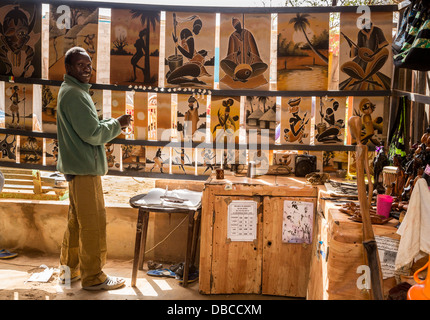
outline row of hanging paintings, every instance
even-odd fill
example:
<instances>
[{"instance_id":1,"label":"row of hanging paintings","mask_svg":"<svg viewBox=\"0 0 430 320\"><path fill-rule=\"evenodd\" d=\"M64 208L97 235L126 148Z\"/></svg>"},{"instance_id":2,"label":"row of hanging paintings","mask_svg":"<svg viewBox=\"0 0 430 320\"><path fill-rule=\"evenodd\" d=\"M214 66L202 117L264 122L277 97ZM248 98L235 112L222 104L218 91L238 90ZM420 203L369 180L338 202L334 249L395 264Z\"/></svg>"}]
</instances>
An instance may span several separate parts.
<instances>
[{"instance_id":1,"label":"row of hanging paintings","mask_svg":"<svg viewBox=\"0 0 430 320\"><path fill-rule=\"evenodd\" d=\"M135 92L131 95L124 91L110 91L110 117L116 118L125 113L133 114L133 130L119 136L124 139L168 141L172 140L200 142L212 141L236 144L246 142L266 144L285 144L310 145L312 135L314 145L345 145L345 135L346 119L353 115L361 116L363 125L361 140L365 144L377 146L384 140L384 119L385 97L285 97L249 96L222 96L208 95ZM4 127L10 129L33 130L56 134L56 114L58 86L42 86L40 98L41 102L41 127L36 127L34 122L38 123L36 105L34 87L41 88L37 85L11 83L7 82L4 86L4 108ZM109 103L104 100L105 95L103 90L89 90L101 120L105 117L103 107ZM247 140L240 140L242 127L246 130ZM356 143L350 139L348 143Z\"/></svg>"},{"instance_id":2,"label":"row of hanging paintings","mask_svg":"<svg viewBox=\"0 0 430 320\"><path fill-rule=\"evenodd\" d=\"M232 164L243 164L254 160L259 166L259 170L269 170L269 165L280 165L288 169L290 173L294 171L294 158L297 152L276 152L265 150L249 150L247 155L245 151L219 150L208 148L199 149L115 144L106 144L105 148L108 167L110 171L127 171L137 173L147 172L152 173L158 173L196 175L210 175L216 165L222 164L225 169L232 169ZM48 138L30 137L5 134L0 134L0 162L12 162L17 163L50 166L55 166L57 162L58 148L57 140ZM325 172L331 172L348 167L350 174L355 174L355 153L344 151L318 151L313 153L318 157L318 169ZM370 151L369 162L371 166L374 154Z\"/></svg>"},{"instance_id":3,"label":"row of hanging paintings","mask_svg":"<svg viewBox=\"0 0 430 320\"><path fill-rule=\"evenodd\" d=\"M217 64L219 72L218 77L220 89L248 89L269 90L271 51L272 19L271 14L248 13L244 14L221 13L219 29L219 57L215 55L216 13L165 12L165 42L160 47L160 12L154 11L119 9L111 9L111 41L105 45L110 47L110 83L120 85L138 85L156 87L185 87L213 89ZM277 91L327 90L330 58L329 51L329 13L279 13L277 19ZM371 22L363 28L357 28L361 14L341 12L340 17L339 90L389 90L392 66L389 47L392 41L392 12L371 12ZM41 77L42 12L40 3L28 4L1 4L0 9L0 35L2 39L0 54L0 75L37 78ZM62 80L64 72L64 54L70 47L79 46L85 48L94 61L92 83L96 83L97 59L101 59L98 46L99 9L94 7L83 7L50 5L49 18L49 80ZM164 58L164 83L159 83L159 58Z\"/></svg>"},{"instance_id":4,"label":"row of hanging paintings","mask_svg":"<svg viewBox=\"0 0 430 320\"><path fill-rule=\"evenodd\" d=\"M294 172L294 158L297 153L285 152L276 152L264 150L249 150L247 155L245 151L217 150L206 148L197 149L132 145L106 144L105 148L109 170L138 173L154 173L196 175L210 175L214 169L215 165L221 164L227 170L232 168L232 164L242 164L251 161L256 162L260 170L269 170L269 165L282 166L284 175L287 168L289 173ZM22 164L31 164L49 166L55 166L57 161L58 145L55 139L19 136L7 134L0 134L0 162L18 162ZM355 152L339 151L319 151L314 153L318 159L318 169L325 172L331 172L341 169L348 169L349 174L355 174ZM372 168L373 153L369 152L369 164Z\"/></svg>"}]
</instances>

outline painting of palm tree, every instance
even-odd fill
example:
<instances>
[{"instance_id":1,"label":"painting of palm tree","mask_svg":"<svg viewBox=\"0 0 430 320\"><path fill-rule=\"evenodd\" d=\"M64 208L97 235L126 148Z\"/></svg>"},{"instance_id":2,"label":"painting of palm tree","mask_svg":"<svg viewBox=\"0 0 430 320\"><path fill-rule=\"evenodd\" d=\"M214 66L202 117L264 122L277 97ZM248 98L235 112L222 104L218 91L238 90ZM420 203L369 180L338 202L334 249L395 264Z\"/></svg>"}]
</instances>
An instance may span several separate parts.
<instances>
[{"instance_id":1,"label":"painting of palm tree","mask_svg":"<svg viewBox=\"0 0 430 320\"><path fill-rule=\"evenodd\" d=\"M123 9L112 9L111 14L111 69L110 76L112 84L120 84L124 85L137 84L143 84L149 86L158 86L158 76L160 32L160 11L133 10Z\"/></svg>"},{"instance_id":2,"label":"painting of palm tree","mask_svg":"<svg viewBox=\"0 0 430 320\"><path fill-rule=\"evenodd\" d=\"M146 34L146 39L145 43L143 47L145 61L144 59L144 72L143 70L144 78L144 82L149 83L150 81L150 53L151 55L150 48L150 44L151 30L155 33L160 22L160 12L151 11L135 10L131 10L133 20L134 19L139 18L143 27L144 26L147 31Z\"/></svg>"},{"instance_id":3,"label":"painting of palm tree","mask_svg":"<svg viewBox=\"0 0 430 320\"><path fill-rule=\"evenodd\" d=\"M297 31L302 31L307 43L313 52L321 58L324 62L328 64L328 58L319 52L318 50L312 43L308 37L306 30L307 27L310 27L310 24L308 18L311 15L307 14L303 14L297 13L296 16L289 21L290 24L294 24L294 30Z\"/></svg>"},{"instance_id":4,"label":"painting of palm tree","mask_svg":"<svg viewBox=\"0 0 430 320\"><path fill-rule=\"evenodd\" d=\"M279 14L278 19L277 67L277 90L306 90L310 87L314 90L327 90L328 86L328 67L329 45L329 13L310 14Z\"/></svg>"}]
</instances>

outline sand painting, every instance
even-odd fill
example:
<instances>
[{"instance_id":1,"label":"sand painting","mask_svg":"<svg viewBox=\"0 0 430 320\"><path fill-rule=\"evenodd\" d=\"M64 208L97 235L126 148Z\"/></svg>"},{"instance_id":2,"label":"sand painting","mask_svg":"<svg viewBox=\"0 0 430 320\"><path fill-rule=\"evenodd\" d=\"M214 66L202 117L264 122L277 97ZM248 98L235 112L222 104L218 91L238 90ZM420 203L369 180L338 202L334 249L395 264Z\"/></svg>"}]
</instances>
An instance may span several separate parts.
<instances>
[{"instance_id":1,"label":"sand painting","mask_svg":"<svg viewBox=\"0 0 430 320\"><path fill-rule=\"evenodd\" d=\"M134 138L137 140L148 140L148 92L134 92L134 121L133 125L134 131Z\"/></svg>"},{"instance_id":2,"label":"sand painting","mask_svg":"<svg viewBox=\"0 0 430 320\"><path fill-rule=\"evenodd\" d=\"M315 137L314 141L315 145L330 144L343 145L345 137L346 113L346 105L347 97L326 97L316 97L315 127Z\"/></svg>"},{"instance_id":3,"label":"sand painting","mask_svg":"<svg viewBox=\"0 0 430 320\"><path fill-rule=\"evenodd\" d=\"M158 147L146 146L146 165L145 170L146 172L163 173L169 173L170 155L171 150L167 147Z\"/></svg>"},{"instance_id":4,"label":"sand painting","mask_svg":"<svg viewBox=\"0 0 430 320\"><path fill-rule=\"evenodd\" d=\"M144 171L146 162L146 151L144 146L138 145L121 145L122 153L122 167L123 171L136 171L134 172Z\"/></svg>"},{"instance_id":5,"label":"sand painting","mask_svg":"<svg viewBox=\"0 0 430 320\"><path fill-rule=\"evenodd\" d=\"M14 1L9 2L0 6L0 36L1 40L0 47L0 75L29 78L41 78L41 10L42 12L41 3L33 4L19 4Z\"/></svg>"},{"instance_id":6,"label":"sand painting","mask_svg":"<svg viewBox=\"0 0 430 320\"><path fill-rule=\"evenodd\" d=\"M254 130L259 135L258 141L252 141L255 143L259 142L264 143L261 141L261 135L264 131L264 136L268 143L272 144L275 143L275 132L277 123L276 110L276 97L262 96L246 96L244 109L245 115L245 127L248 133L248 142L250 137L250 131Z\"/></svg>"},{"instance_id":7,"label":"sand painting","mask_svg":"<svg viewBox=\"0 0 430 320\"><path fill-rule=\"evenodd\" d=\"M300 97L294 98L286 97L282 97L281 112L281 144L310 144L311 119L312 103L312 97Z\"/></svg>"},{"instance_id":8,"label":"sand painting","mask_svg":"<svg viewBox=\"0 0 430 320\"><path fill-rule=\"evenodd\" d=\"M57 114L57 98L60 87L54 86L43 85L42 88L42 128L43 132L52 133L57 133L57 126L56 122Z\"/></svg>"},{"instance_id":9,"label":"sand painting","mask_svg":"<svg viewBox=\"0 0 430 320\"><path fill-rule=\"evenodd\" d=\"M38 137L22 136L21 135L19 148L20 163L43 164L43 138Z\"/></svg>"},{"instance_id":10,"label":"sand painting","mask_svg":"<svg viewBox=\"0 0 430 320\"><path fill-rule=\"evenodd\" d=\"M33 85L29 84L25 84L11 83L7 82L5 85L5 127L11 129L18 129L32 131L33 129Z\"/></svg>"},{"instance_id":11,"label":"sand painting","mask_svg":"<svg viewBox=\"0 0 430 320\"><path fill-rule=\"evenodd\" d=\"M222 13L220 17L220 60L219 75L220 89L251 89L268 90L270 77L270 49L271 27L271 14L226 14Z\"/></svg>"},{"instance_id":12,"label":"sand painting","mask_svg":"<svg viewBox=\"0 0 430 320\"><path fill-rule=\"evenodd\" d=\"M120 171L121 169L122 162L121 161L122 153L122 149L120 148L123 146L119 144L107 143L105 145L105 150L107 161L108 166L108 170Z\"/></svg>"},{"instance_id":13,"label":"sand painting","mask_svg":"<svg viewBox=\"0 0 430 320\"><path fill-rule=\"evenodd\" d=\"M391 75L393 66L391 44L392 42L393 12L371 12L369 21L363 18L362 13L341 13L340 18L340 31L339 72L339 90L389 90L391 85Z\"/></svg>"},{"instance_id":14,"label":"sand painting","mask_svg":"<svg viewBox=\"0 0 430 320\"><path fill-rule=\"evenodd\" d=\"M211 96L211 134L214 141L219 142L224 141L228 143L239 143L240 105L240 97L216 96Z\"/></svg>"},{"instance_id":15,"label":"sand painting","mask_svg":"<svg viewBox=\"0 0 430 320\"><path fill-rule=\"evenodd\" d=\"M205 140L206 133L207 95L192 95L178 94L177 109L177 120L176 127L179 135L178 137L180 141L190 141L201 142Z\"/></svg>"},{"instance_id":16,"label":"sand painting","mask_svg":"<svg viewBox=\"0 0 430 320\"><path fill-rule=\"evenodd\" d=\"M0 159L1 161L12 162L16 162L17 154L17 137L16 135L6 134L0 134Z\"/></svg>"},{"instance_id":17,"label":"sand painting","mask_svg":"<svg viewBox=\"0 0 430 320\"><path fill-rule=\"evenodd\" d=\"M110 80L112 84L128 85L132 84L150 86L158 86L159 57L160 45L160 11L154 11L119 9L111 9L111 49Z\"/></svg>"},{"instance_id":18,"label":"sand painting","mask_svg":"<svg viewBox=\"0 0 430 320\"><path fill-rule=\"evenodd\" d=\"M170 141L172 133L171 131L172 125L172 107L171 94L157 94L157 141Z\"/></svg>"},{"instance_id":19,"label":"sand painting","mask_svg":"<svg viewBox=\"0 0 430 320\"><path fill-rule=\"evenodd\" d=\"M172 169L172 174L182 174L195 175L196 169L195 165L194 150L191 148L172 148L172 161L171 165Z\"/></svg>"},{"instance_id":20,"label":"sand painting","mask_svg":"<svg viewBox=\"0 0 430 320\"><path fill-rule=\"evenodd\" d=\"M65 67L65 53L71 48L77 46L84 48L92 60L92 65L93 69L90 83L96 83L97 53L98 29L98 22L99 12L98 8L91 7L59 6L50 4L49 17L49 80L55 80L62 81L63 77L66 72Z\"/></svg>"},{"instance_id":21,"label":"sand painting","mask_svg":"<svg viewBox=\"0 0 430 320\"><path fill-rule=\"evenodd\" d=\"M283 91L294 90L298 91L312 90L327 90L328 86L328 65L329 43L329 13L310 14L304 13L291 13L287 14L278 14L278 32L277 55L277 90Z\"/></svg>"},{"instance_id":22,"label":"sand painting","mask_svg":"<svg viewBox=\"0 0 430 320\"><path fill-rule=\"evenodd\" d=\"M384 144L385 137L383 136L384 122L384 115L385 97L353 97L353 107L350 111L350 116L357 116L361 117L362 126L361 135L361 142L370 146L378 146ZM356 142L349 133L351 142L351 144L355 144Z\"/></svg>"},{"instance_id":23,"label":"sand painting","mask_svg":"<svg viewBox=\"0 0 430 320\"><path fill-rule=\"evenodd\" d=\"M55 166L57 165L58 155L58 140L56 139L46 138L45 141L45 165L50 166Z\"/></svg>"},{"instance_id":24,"label":"sand painting","mask_svg":"<svg viewBox=\"0 0 430 320\"><path fill-rule=\"evenodd\" d=\"M213 88L214 79L215 39L215 21L216 15L211 13L206 13L166 12L165 64L166 66L165 83L165 87L180 87Z\"/></svg>"},{"instance_id":25,"label":"sand painting","mask_svg":"<svg viewBox=\"0 0 430 320\"><path fill-rule=\"evenodd\" d=\"M216 155L215 154L213 149L209 148L204 148L200 149L196 149L197 155L197 174L200 175L209 175L213 172L214 168Z\"/></svg>"}]
</instances>

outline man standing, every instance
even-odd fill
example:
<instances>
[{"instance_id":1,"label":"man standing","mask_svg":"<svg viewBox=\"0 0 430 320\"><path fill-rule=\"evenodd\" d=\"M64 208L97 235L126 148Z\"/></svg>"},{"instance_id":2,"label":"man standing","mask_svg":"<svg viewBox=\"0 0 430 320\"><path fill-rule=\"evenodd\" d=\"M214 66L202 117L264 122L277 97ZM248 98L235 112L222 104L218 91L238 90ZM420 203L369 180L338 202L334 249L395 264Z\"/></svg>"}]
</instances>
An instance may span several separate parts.
<instances>
[{"instance_id":1,"label":"man standing","mask_svg":"<svg viewBox=\"0 0 430 320\"><path fill-rule=\"evenodd\" d=\"M60 263L70 269L70 282L80 280L83 288L89 290L108 290L124 286L124 279L108 276L102 270L106 260L106 214L101 180L101 176L107 174L107 162L104 144L118 136L121 132L121 128L127 127L130 123L130 115L123 115L115 119L99 120L94 104L89 93L92 70L91 58L83 48L76 47L69 49L65 56L65 63L66 73L58 94L57 111L58 158L57 169L64 174L69 184L69 202L68 223L61 249ZM63 275L62 280L68 280Z\"/></svg>"}]
</instances>

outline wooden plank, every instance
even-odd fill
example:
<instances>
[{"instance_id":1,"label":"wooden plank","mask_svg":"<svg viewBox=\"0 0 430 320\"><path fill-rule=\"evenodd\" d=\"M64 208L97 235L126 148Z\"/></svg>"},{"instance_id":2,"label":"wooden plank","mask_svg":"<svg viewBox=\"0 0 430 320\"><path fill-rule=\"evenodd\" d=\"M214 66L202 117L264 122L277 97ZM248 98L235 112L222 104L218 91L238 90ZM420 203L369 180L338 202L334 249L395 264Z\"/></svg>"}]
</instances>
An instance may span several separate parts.
<instances>
[{"instance_id":1,"label":"wooden plank","mask_svg":"<svg viewBox=\"0 0 430 320\"><path fill-rule=\"evenodd\" d=\"M262 294L297 297L306 297L310 266L312 245L308 244L304 244L282 243L283 208L285 200L295 200L299 201L312 202L316 209L316 198L294 197L264 197L263 234L263 263Z\"/></svg>"},{"instance_id":2,"label":"wooden plank","mask_svg":"<svg viewBox=\"0 0 430 320\"><path fill-rule=\"evenodd\" d=\"M200 246L199 274L199 292L202 294L211 294L211 279L212 257L213 231L213 207L214 203L212 190L209 188L203 192L202 202Z\"/></svg>"},{"instance_id":3,"label":"wooden plank","mask_svg":"<svg viewBox=\"0 0 430 320\"><path fill-rule=\"evenodd\" d=\"M229 294L238 293L257 294L261 293L261 270L262 244L261 240L256 242L230 241L227 237L228 204L233 200L253 200L253 197L235 196L215 196L214 199L216 204L215 211L215 219L213 228L212 269L212 279L211 294ZM262 224L258 218L257 229L257 239L261 239L261 230Z\"/></svg>"},{"instance_id":4,"label":"wooden plank","mask_svg":"<svg viewBox=\"0 0 430 320\"><path fill-rule=\"evenodd\" d=\"M325 219L323 215L318 215L320 229L320 237L326 245L328 257L327 261L319 257L319 262L317 254L312 256L310 277L307 298L311 300L316 299L339 300L366 300L370 298L366 291L360 290L357 286L357 280L360 275L357 271L358 267L365 264L365 254L362 244L362 235L361 230L363 224L349 220L349 216L340 212L336 206L331 202L326 202L323 209L325 213ZM400 239L396 229L397 220L393 220L383 225L373 225L374 232L376 236L388 237L396 240ZM384 293L386 296L389 290L396 284L394 278L389 278L384 280ZM316 272L317 269L323 272L321 273Z\"/></svg>"}]
</instances>

